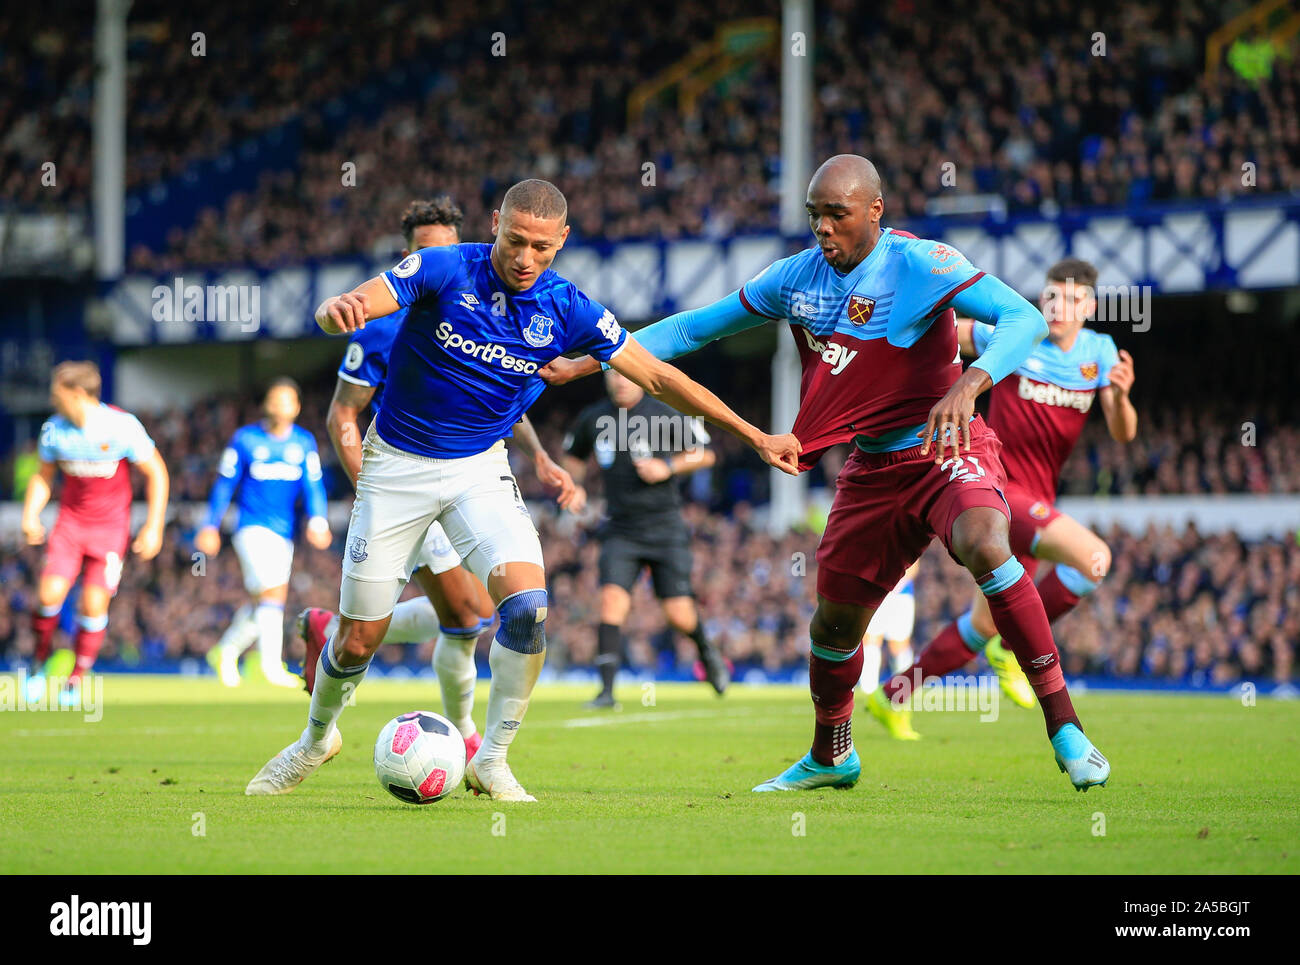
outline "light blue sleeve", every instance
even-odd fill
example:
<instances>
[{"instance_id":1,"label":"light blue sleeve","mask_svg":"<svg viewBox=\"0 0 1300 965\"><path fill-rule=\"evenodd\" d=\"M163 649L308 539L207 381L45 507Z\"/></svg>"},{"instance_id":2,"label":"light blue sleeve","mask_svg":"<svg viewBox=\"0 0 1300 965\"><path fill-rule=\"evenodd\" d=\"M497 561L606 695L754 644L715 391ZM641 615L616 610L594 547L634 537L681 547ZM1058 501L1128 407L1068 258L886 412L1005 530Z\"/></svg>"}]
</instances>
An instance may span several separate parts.
<instances>
[{"instance_id":1,"label":"light blue sleeve","mask_svg":"<svg viewBox=\"0 0 1300 965\"><path fill-rule=\"evenodd\" d=\"M976 322L972 324L972 341L977 354L981 355L985 352L993 331L993 327L984 323Z\"/></svg>"},{"instance_id":2,"label":"light blue sleeve","mask_svg":"<svg viewBox=\"0 0 1300 965\"><path fill-rule=\"evenodd\" d=\"M984 275L954 296L950 302L959 314L994 326L985 349L971 365L987 372L995 384L1021 366L1048 332L1048 326L1042 315L1032 304L994 276Z\"/></svg>"},{"instance_id":3,"label":"light blue sleeve","mask_svg":"<svg viewBox=\"0 0 1300 965\"><path fill-rule=\"evenodd\" d=\"M1098 364L1099 368L1098 383L1098 388L1110 386L1109 373L1112 367L1119 361L1117 348L1111 336L1107 335L1098 335Z\"/></svg>"},{"instance_id":4,"label":"light blue sleeve","mask_svg":"<svg viewBox=\"0 0 1300 965\"><path fill-rule=\"evenodd\" d=\"M743 304L741 292L737 291L708 306L671 315L631 334L651 354L661 360L669 360L697 350L710 342L763 324L770 319L754 314Z\"/></svg>"},{"instance_id":5,"label":"light blue sleeve","mask_svg":"<svg viewBox=\"0 0 1300 965\"><path fill-rule=\"evenodd\" d=\"M460 254L456 246L428 248L413 252L392 268L381 274L400 306L407 307L422 298L439 294L455 274L460 262Z\"/></svg>"},{"instance_id":6,"label":"light blue sleeve","mask_svg":"<svg viewBox=\"0 0 1300 965\"><path fill-rule=\"evenodd\" d=\"M39 437L38 448L38 457L42 462L51 463L57 462L57 454L55 443L57 428L53 420L47 420L42 426Z\"/></svg>"},{"instance_id":7,"label":"light blue sleeve","mask_svg":"<svg viewBox=\"0 0 1300 965\"><path fill-rule=\"evenodd\" d=\"M205 524L219 528L223 517L246 470L247 460L242 457L240 439L237 433L222 454L218 469L218 475L210 494L208 513Z\"/></svg>"},{"instance_id":8,"label":"light blue sleeve","mask_svg":"<svg viewBox=\"0 0 1300 965\"><path fill-rule=\"evenodd\" d=\"M138 464L145 461L152 455L156 448L154 443L147 431L137 417L131 415L128 422L128 430L129 434L125 456L132 464Z\"/></svg>"}]
</instances>

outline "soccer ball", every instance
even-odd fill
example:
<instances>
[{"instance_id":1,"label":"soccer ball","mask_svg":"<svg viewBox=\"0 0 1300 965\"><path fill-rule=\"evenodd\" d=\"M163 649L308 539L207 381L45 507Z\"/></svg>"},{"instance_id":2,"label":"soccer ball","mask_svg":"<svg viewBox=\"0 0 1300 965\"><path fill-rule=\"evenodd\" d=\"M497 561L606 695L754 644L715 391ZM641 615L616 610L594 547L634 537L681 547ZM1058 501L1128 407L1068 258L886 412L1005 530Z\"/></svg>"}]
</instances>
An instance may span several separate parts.
<instances>
[{"instance_id":1,"label":"soccer ball","mask_svg":"<svg viewBox=\"0 0 1300 965\"><path fill-rule=\"evenodd\" d=\"M374 749L374 765L379 785L404 802L421 805L438 801L456 788L463 778L466 764L464 740L457 728L443 716L429 711L417 711L404 714L390 721L380 732Z\"/></svg>"}]
</instances>

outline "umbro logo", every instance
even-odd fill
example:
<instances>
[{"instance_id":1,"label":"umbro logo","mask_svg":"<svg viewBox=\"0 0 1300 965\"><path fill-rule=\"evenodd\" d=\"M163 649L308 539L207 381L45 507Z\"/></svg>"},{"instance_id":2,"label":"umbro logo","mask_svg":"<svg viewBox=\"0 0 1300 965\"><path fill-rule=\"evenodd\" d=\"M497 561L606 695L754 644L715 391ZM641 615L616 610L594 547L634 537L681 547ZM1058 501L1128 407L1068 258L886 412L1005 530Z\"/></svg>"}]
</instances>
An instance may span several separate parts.
<instances>
[{"instance_id":1,"label":"umbro logo","mask_svg":"<svg viewBox=\"0 0 1300 965\"><path fill-rule=\"evenodd\" d=\"M472 310L479 305L479 301L473 293L467 292L463 292L461 295L461 305Z\"/></svg>"}]
</instances>

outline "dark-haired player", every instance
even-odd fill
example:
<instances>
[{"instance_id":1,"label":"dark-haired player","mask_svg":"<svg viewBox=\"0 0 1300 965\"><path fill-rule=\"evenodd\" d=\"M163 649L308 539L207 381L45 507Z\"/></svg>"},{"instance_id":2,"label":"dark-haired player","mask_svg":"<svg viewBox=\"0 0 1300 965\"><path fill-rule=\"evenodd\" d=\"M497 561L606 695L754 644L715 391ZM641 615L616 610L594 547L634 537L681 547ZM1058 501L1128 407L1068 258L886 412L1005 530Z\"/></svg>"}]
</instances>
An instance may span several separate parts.
<instances>
[{"instance_id":1,"label":"dark-haired player","mask_svg":"<svg viewBox=\"0 0 1300 965\"><path fill-rule=\"evenodd\" d=\"M233 498L237 498L238 522L231 542L238 556L249 601L242 606L209 656L225 686L239 686L238 660L243 651L257 641L264 677L276 686L298 687L298 679L286 671L282 662L284 611L293 556L300 498L307 514L306 537L311 546L324 551L332 543L317 443L311 434L294 423L301 409L299 388L293 380L284 376L273 381L263 398L264 419L237 429L221 457L205 523L195 535L195 548L212 558L221 547L220 524Z\"/></svg>"},{"instance_id":2,"label":"dark-haired player","mask_svg":"<svg viewBox=\"0 0 1300 965\"><path fill-rule=\"evenodd\" d=\"M1085 327L1096 308L1097 268L1082 259L1067 258L1050 267L1039 303L1050 332L1013 374L991 389L988 421L1002 443L1001 460L1008 478L1003 490L1011 510L1010 548L1032 579L1039 559L1057 564L1037 588L1049 621L1054 621L1096 589L1110 568L1111 552L1100 536L1054 507L1060 472L1081 433L1095 400L1099 400L1109 433L1116 441L1129 442L1136 436L1138 416L1128 396L1135 379L1130 353L1118 351L1111 337ZM961 667L982 649L1002 680L1003 689L1019 704L1032 707L1032 692L1022 674L996 651L996 627L984 596L977 592L971 608L934 638L913 665L883 686L880 697L868 703L872 713L892 732L910 729L905 708L888 700L895 692ZM958 319L958 339L963 356L977 357L986 350L993 332L989 325L967 319Z\"/></svg>"},{"instance_id":3,"label":"dark-haired player","mask_svg":"<svg viewBox=\"0 0 1300 965\"><path fill-rule=\"evenodd\" d=\"M466 784L498 801L535 801L512 774L506 755L522 723L545 657L548 598L539 538L513 478L502 440L546 387L536 373L546 362L570 350L591 352L682 412L708 417L742 438L772 464L794 472L798 448L792 436L769 436L744 421L712 394L629 339L613 314L549 269L568 236L566 199L549 181L527 180L511 186L493 217L494 244L464 244L414 251L389 271L319 305L315 320L326 334L350 333L405 306L409 314L394 339L379 413L368 431L344 556L339 627L322 652L305 730L266 763L245 788L248 795L286 794L340 751L342 740L336 725L345 703L363 679L431 523L439 522L467 567L487 586L501 620L488 657L492 673L482 745L465 769Z\"/></svg>"},{"instance_id":4,"label":"dark-haired player","mask_svg":"<svg viewBox=\"0 0 1300 965\"><path fill-rule=\"evenodd\" d=\"M810 686L816 719L812 749L799 762L753 790L777 791L853 785L862 770L851 737L853 690L863 667L861 641L875 609L935 536L976 577L998 628L1037 692L1057 763L1079 790L1107 781L1110 766L1084 734L1070 700L1046 614L1032 580L1010 550L998 438L973 411L976 397L1023 364L1047 330L1042 317L1026 300L950 247L880 226L884 205L879 175L868 159L854 155L837 155L821 165L808 186L805 208L818 245L770 265L738 291L705 308L674 315L637 332L655 356L670 359L724 336L771 321L788 321L802 362L801 403L793 430L801 445L800 468L809 468L827 448L853 439L855 449L838 476L835 499L818 552L818 606L810 625ZM983 353L964 374L959 363L955 311L996 325ZM592 360L558 361L543 376L559 382L596 368Z\"/></svg>"},{"instance_id":5,"label":"dark-haired player","mask_svg":"<svg viewBox=\"0 0 1300 965\"><path fill-rule=\"evenodd\" d=\"M719 650L707 639L691 589L692 556L689 533L681 517L681 495L675 478L712 466L715 460L706 430L698 420L688 420L645 393L641 387L612 369L604 374L608 396L580 412L564 442L570 469L580 481L586 473L586 460L593 455L603 475L607 517L600 531L600 614L597 663L601 677L601 691L587 706L592 709L615 707L614 684L622 653L621 630L631 606L630 592L644 568L649 569L653 587L669 626L695 642L706 681L721 695L730 682L730 672Z\"/></svg>"},{"instance_id":6,"label":"dark-haired player","mask_svg":"<svg viewBox=\"0 0 1300 965\"><path fill-rule=\"evenodd\" d=\"M46 562L39 581L37 606L32 622L37 641L28 695L33 701L45 692L44 664L49 656L58 617L73 582L81 575L82 586L74 647L76 663L59 698L64 704L79 704L79 685L97 657L107 628L109 604L117 589L128 544L143 561L153 559L161 549L169 486L168 469L137 417L101 401L101 376L96 364L86 361L70 361L57 364L51 375L51 403L56 413L42 425L38 447L39 469L30 479L24 500L21 527L28 546L46 542L46 533L39 516L51 497L57 470L64 476L57 520L49 538ZM130 539L131 484L128 463L136 465L146 477L148 515L133 544Z\"/></svg>"},{"instance_id":7,"label":"dark-haired player","mask_svg":"<svg viewBox=\"0 0 1300 965\"><path fill-rule=\"evenodd\" d=\"M465 741L468 760L482 743L472 716L477 674L474 659L476 640L494 621L494 607L484 585L463 566L440 524L431 523L412 576L425 595L396 604L383 643L421 643L436 637L433 665L438 676L445 715L455 724ZM403 309L369 323L350 338L337 374L336 388L327 414L327 429L340 461L355 488L362 464L363 450L359 418L381 393L387 377L389 351L407 312ZM401 223L405 246L400 253L404 259L411 251L459 243L463 212L446 195L409 204ZM559 489L558 502L565 509L577 498L577 489L568 473L553 462L540 443L526 415L513 429L517 445L533 462L539 481ZM327 609L311 608L300 612L297 625L305 644L304 680L311 694L321 649L337 627L337 615Z\"/></svg>"}]
</instances>

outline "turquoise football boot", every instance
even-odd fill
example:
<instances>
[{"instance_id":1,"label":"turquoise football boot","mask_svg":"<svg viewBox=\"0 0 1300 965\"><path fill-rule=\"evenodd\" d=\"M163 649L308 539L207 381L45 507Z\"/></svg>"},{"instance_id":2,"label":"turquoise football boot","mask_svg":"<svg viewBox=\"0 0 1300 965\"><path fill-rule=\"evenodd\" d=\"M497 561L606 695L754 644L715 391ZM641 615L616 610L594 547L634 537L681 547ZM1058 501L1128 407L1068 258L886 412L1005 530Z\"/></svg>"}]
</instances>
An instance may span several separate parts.
<instances>
[{"instance_id":1,"label":"turquoise football boot","mask_svg":"<svg viewBox=\"0 0 1300 965\"><path fill-rule=\"evenodd\" d=\"M783 773L760 784L751 790L758 792L807 790L825 787L838 788L850 788L858 781L861 770L860 758L854 748L843 763L831 766L823 765L813 759L810 752Z\"/></svg>"},{"instance_id":2,"label":"turquoise football boot","mask_svg":"<svg viewBox=\"0 0 1300 965\"><path fill-rule=\"evenodd\" d=\"M1077 726L1071 723L1063 726L1051 740L1058 766L1063 773L1067 773L1076 790L1084 791L1093 786L1104 786L1108 781L1111 769L1109 763Z\"/></svg>"}]
</instances>

